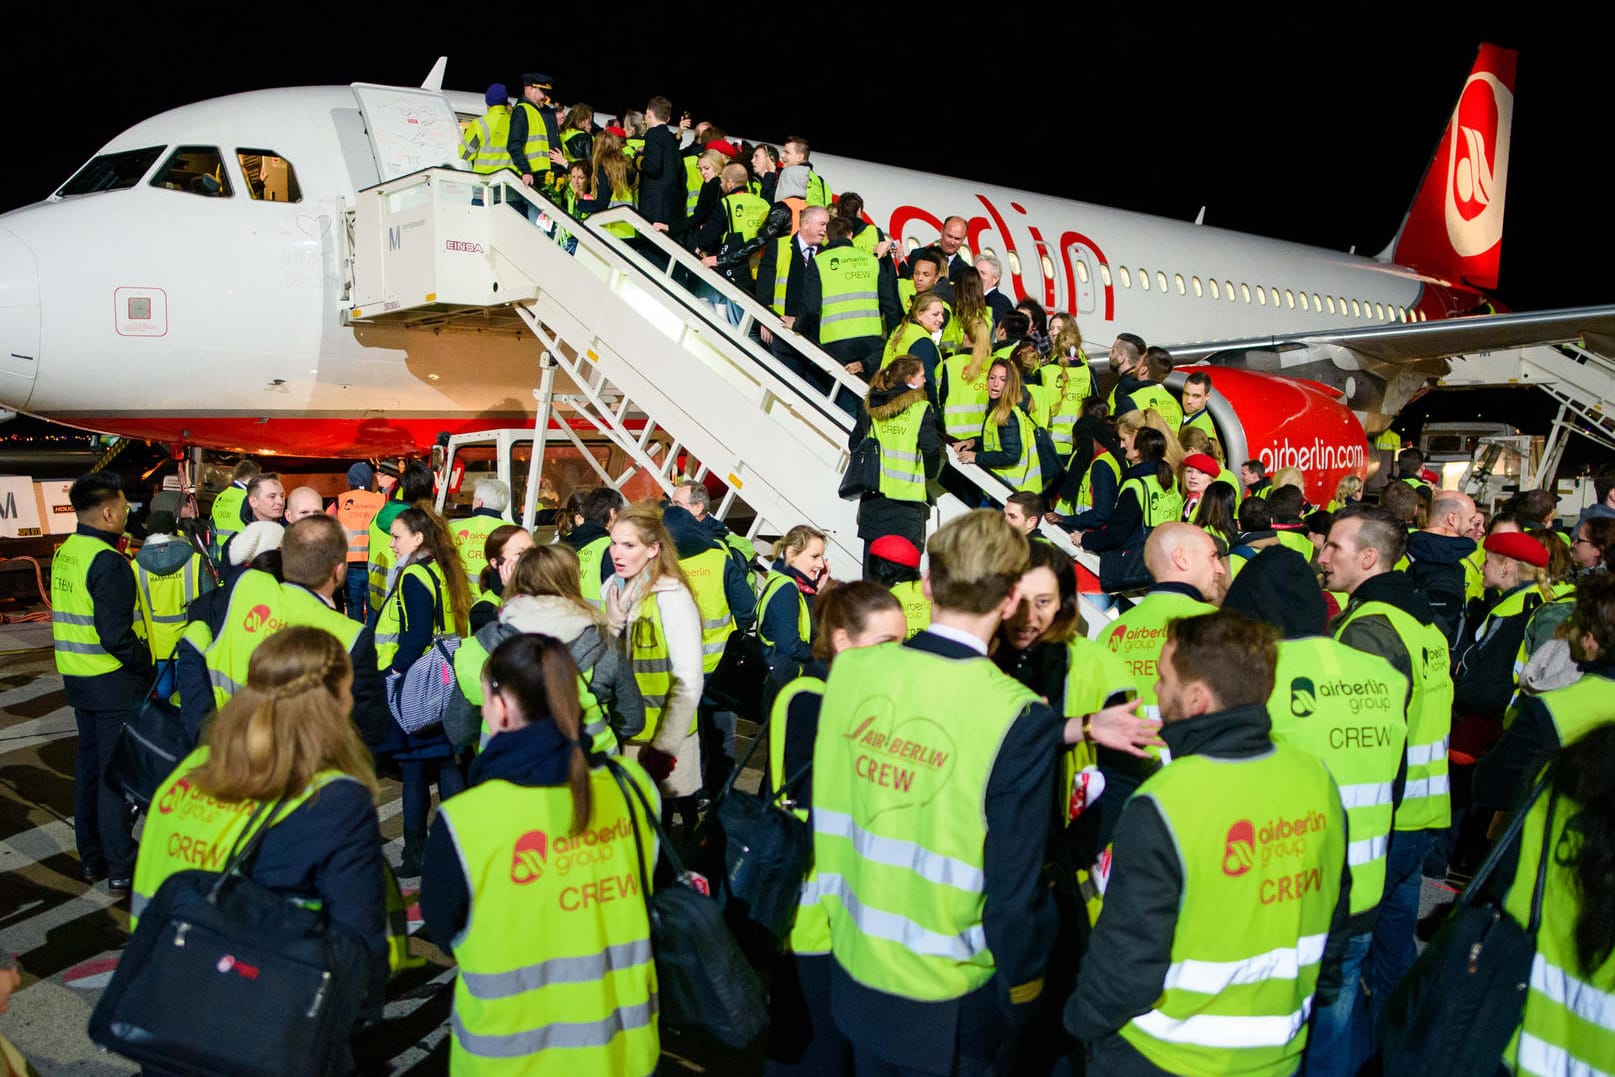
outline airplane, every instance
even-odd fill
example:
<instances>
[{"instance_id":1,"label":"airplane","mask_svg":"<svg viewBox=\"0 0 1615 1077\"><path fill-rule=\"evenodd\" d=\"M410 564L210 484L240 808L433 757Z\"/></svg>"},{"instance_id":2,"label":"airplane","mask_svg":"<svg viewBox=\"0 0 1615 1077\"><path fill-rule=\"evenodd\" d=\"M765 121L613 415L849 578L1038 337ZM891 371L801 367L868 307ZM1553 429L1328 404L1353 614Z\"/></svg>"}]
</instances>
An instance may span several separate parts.
<instances>
[{"instance_id":1,"label":"airplane","mask_svg":"<svg viewBox=\"0 0 1615 1077\"><path fill-rule=\"evenodd\" d=\"M46 201L0 215L0 406L87 429L196 448L323 457L419 452L445 433L532 424L536 346L530 334L434 329L348 319L352 250L344 240L358 192L394 175L367 126L362 85L261 90L182 106L143 121L112 139ZM1339 475L1365 470L1365 432L1381 428L1409 394L1461 350L1602 339L1615 327L1615 307L1472 318L1497 282L1512 114L1515 53L1483 45L1403 227L1379 258L1364 257L816 153L813 163L837 190L861 193L869 216L910 250L934 240L946 215L968 215L970 249L997 252L1006 264L1005 289L1076 313L1093 352L1123 330L1140 330L1184 361L1220 366L1214 415L1233 450L1316 469L1312 500L1327 500ZM424 83L461 124L482 113L482 95L442 90L444 59Z\"/></svg>"}]
</instances>

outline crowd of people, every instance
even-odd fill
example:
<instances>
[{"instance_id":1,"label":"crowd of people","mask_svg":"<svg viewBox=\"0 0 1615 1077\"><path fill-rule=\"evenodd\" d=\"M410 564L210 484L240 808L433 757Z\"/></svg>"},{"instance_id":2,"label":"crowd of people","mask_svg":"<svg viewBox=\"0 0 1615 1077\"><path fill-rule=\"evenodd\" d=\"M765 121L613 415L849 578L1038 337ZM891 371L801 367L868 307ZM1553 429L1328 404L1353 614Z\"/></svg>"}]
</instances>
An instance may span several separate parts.
<instances>
[{"instance_id":1,"label":"crowd of people","mask_svg":"<svg viewBox=\"0 0 1615 1077\"><path fill-rule=\"evenodd\" d=\"M454 1072L653 1073L660 1053L652 896L664 838L694 845L735 767L736 712L712 690L727 654L753 638L768 670L752 708L768 747L765 783L812 831L813 859L787 939L759 960L769 1006L768 1074L1355 1073L1373 1060L1387 1003L1414 962L1423 879L1462 881L1485 854L1499 816L1524 811L1541 826L1488 884L1516 916L1552 849L1531 981L1500 1066L1537 1073L1615 1070L1615 801L1604 778L1615 757L1607 684L1615 675L1615 465L1599 470L1595 504L1564 534L1548 491L1527 491L1487 516L1464 493L1434 488L1409 448L1370 504L1361 475L1344 478L1322 509L1307 502L1307 475L1225 458L1210 406L1214 368L1167 389L1172 356L1131 333L1116 337L1102 388L1073 317L1001 294L996 258L965 256L962 218L908 257L813 171L806 141L746 148L705 123L682 150L667 99L600 131L583 105L556 119L544 75L532 74L513 110L501 85L466 138L471 167L565 188L578 216L623 204L703 256L867 384L848 448L875 440L879 475L858 505L863 580L830 579L827 534L807 520L783 533L767 557L713 516L706 484L682 481L663 502L630 503L612 487L575 490L554 513L555 543L508 523L510 489L479 480L467 519L440 517L428 467L355 464L333 504L243 462L205 520L157 519L133 567L120 548L128 507L117 479L92 473L72 487L79 527L58 552L51 577L57 659L80 730L74 827L84 878L131 897L136 917L205 849L230 849L256 826L268 831L247 871L262 886L321 909L370 956L361 1024L378 1021L384 982L411 957L392 907L397 876L418 876L426 934L458 964L451 1023ZM127 805L104 780L121 728L153 692L174 699L191 745L151 802L206 797L209 811L151 814L137 846ZM977 508L926 534L949 458L997 476L1002 488L964 488ZM374 807L379 773L403 783L403 856L388 863ZM436 699L410 695L420 662L454 688L435 721L413 722ZM1098 589L1042 532L1052 524L1099 558ZM786 340L765 339L788 370L815 377ZM1547 765L1555 793L1547 803L1524 797ZM1085 624L1078 594L1115 619Z\"/></svg>"}]
</instances>

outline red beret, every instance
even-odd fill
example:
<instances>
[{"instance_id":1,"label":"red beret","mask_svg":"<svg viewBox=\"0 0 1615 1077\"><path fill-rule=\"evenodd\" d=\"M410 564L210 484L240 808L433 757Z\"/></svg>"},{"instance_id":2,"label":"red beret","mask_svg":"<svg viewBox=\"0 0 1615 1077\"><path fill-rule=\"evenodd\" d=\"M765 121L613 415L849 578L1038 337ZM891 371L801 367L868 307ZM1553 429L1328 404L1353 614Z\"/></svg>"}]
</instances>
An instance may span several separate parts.
<instances>
[{"instance_id":1,"label":"red beret","mask_svg":"<svg viewBox=\"0 0 1615 1077\"><path fill-rule=\"evenodd\" d=\"M898 535L893 534L880 537L871 544L870 551L874 556L911 568L918 569L920 562L920 552L912 542Z\"/></svg>"},{"instance_id":2,"label":"red beret","mask_svg":"<svg viewBox=\"0 0 1615 1077\"><path fill-rule=\"evenodd\" d=\"M1184 461L1185 465L1213 477L1220 475L1221 469L1215 459L1206 453L1195 453L1186 457Z\"/></svg>"},{"instance_id":3,"label":"red beret","mask_svg":"<svg viewBox=\"0 0 1615 1077\"><path fill-rule=\"evenodd\" d=\"M621 138L627 138L628 134L625 128L618 125L611 125L605 128L605 132L615 135Z\"/></svg>"},{"instance_id":4,"label":"red beret","mask_svg":"<svg viewBox=\"0 0 1615 1077\"><path fill-rule=\"evenodd\" d=\"M1484 542L1484 550L1524 562L1539 568L1546 568L1549 562L1549 555L1547 550L1541 543L1525 534L1517 532L1497 533L1487 537Z\"/></svg>"},{"instance_id":5,"label":"red beret","mask_svg":"<svg viewBox=\"0 0 1615 1077\"><path fill-rule=\"evenodd\" d=\"M726 140L715 140L706 144L705 149L717 151L732 160L737 160L740 155L740 149Z\"/></svg>"}]
</instances>

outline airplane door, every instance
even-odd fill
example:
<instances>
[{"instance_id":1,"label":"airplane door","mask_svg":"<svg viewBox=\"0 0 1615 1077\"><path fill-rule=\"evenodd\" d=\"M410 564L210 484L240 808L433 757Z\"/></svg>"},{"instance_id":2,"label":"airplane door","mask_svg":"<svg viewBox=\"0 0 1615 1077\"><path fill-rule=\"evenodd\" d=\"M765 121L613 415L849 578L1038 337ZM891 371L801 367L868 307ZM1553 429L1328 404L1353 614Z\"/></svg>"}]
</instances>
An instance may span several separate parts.
<instances>
[{"instance_id":1,"label":"airplane door","mask_svg":"<svg viewBox=\"0 0 1615 1077\"><path fill-rule=\"evenodd\" d=\"M1072 291L1072 309L1079 314L1091 314L1095 309L1095 285L1092 261L1080 245L1072 243L1065 249L1067 283Z\"/></svg>"},{"instance_id":2,"label":"airplane door","mask_svg":"<svg viewBox=\"0 0 1615 1077\"><path fill-rule=\"evenodd\" d=\"M26 407L33 390L37 368L41 335L40 300L37 264L32 250L11 232L0 228L0 266L6 267L0 274L0 404L12 409Z\"/></svg>"}]
</instances>

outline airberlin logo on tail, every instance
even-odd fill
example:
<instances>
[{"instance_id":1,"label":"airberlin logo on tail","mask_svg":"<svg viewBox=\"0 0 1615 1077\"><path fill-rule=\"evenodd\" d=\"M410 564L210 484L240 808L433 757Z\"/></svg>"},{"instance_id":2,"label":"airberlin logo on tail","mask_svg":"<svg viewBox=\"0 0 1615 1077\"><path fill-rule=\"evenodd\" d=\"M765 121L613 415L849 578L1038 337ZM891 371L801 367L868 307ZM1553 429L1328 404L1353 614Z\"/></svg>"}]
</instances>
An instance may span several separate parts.
<instances>
[{"instance_id":1,"label":"airberlin logo on tail","mask_svg":"<svg viewBox=\"0 0 1615 1077\"><path fill-rule=\"evenodd\" d=\"M1457 254L1467 257L1483 254L1502 239L1504 202L1510 145L1513 93L1492 73L1478 70L1470 75L1450 123L1444 215L1448 238Z\"/></svg>"},{"instance_id":2,"label":"airberlin logo on tail","mask_svg":"<svg viewBox=\"0 0 1615 1077\"><path fill-rule=\"evenodd\" d=\"M548 839L546 833L540 829L524 833L515 843L510 878L515 884L524 885L536 881L542 877L548 852Z\"/></svg>"},{"instance_id":3,"label":"airberlin logo on tail","mask_svg":"<svg viewBox=\"0 0 1615 1077\"><path fill-rule=\"evenodd\" d=\"M1243 875L1250 871L1255 861L1255 829L1251 820L1240 820L1231 826L1226 836L1225 851L1222 867L1226 875L1236 877Z\"/></svg>"}]
</instances>

